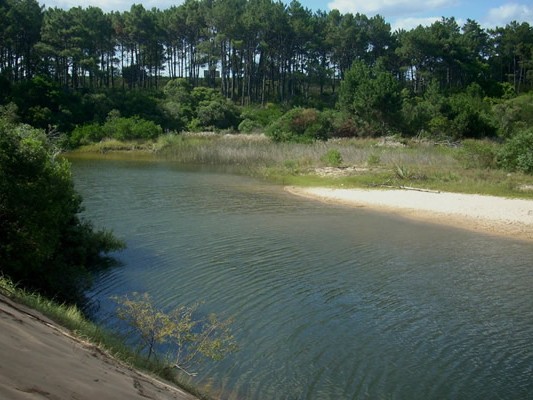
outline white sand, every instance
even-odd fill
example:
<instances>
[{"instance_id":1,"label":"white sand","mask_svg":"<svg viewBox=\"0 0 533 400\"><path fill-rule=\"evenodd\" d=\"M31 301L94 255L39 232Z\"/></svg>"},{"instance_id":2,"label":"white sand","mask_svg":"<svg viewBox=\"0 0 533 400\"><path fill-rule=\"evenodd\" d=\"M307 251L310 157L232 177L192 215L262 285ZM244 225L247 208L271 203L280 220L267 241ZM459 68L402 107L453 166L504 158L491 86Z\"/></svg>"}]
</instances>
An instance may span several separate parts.
<instances>
[{"instance_id":1,"label":"white sand","mask_svg":"<svg viewBox=\"0 0 533 400\"><path fill-rule=\"evenodd\" d=\"M18 400L25 399L62 399L95 400L113 399L192 400L196 398L181 390L130 368L111 357L92 345L76 339L63 329L57 326L35 311L14 303L0 294L0 399Z\"/></svg>"},{"instance_id":2,"label":"white sand","mask_svg":"<svg viewBox=\"0 0 533 400\"><path fill-rule=\"evenodd\" d=\"M437 193L408 190L382 190L311 188L287 187L286 190L294 194L323 201L339 203L351 206L360 207L395 213L406 217L464 228L475 231L507 236L519 239L533 240L533 200L511 199L490 196L462 194L441 192Z\"/></svg>"}]
</instances>

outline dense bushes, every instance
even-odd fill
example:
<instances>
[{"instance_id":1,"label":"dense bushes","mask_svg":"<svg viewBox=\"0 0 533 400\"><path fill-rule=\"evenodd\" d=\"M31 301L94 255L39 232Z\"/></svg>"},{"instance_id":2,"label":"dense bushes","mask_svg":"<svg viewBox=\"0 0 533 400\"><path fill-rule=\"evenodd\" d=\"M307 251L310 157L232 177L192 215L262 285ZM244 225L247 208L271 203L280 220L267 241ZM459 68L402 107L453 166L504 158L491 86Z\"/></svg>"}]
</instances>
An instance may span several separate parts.
<instances>
[{"instance_id":1,"label":"dense bushes","mask_svg":"<svg viewBox=\"0 0 533 400\"><path fill-rule=\"evenodd\" d=\"M441 92L437 85L433 82L422 97L404 94L402 109L402 130L409 135L423 135L435 138L449 138L453 139L494 137L497 133L497 127L491 116L491 104L483 98L482 89L476 84L471 84L464 93L446 95Z\"/></svg>"},{"instance_id":2,"label":"dense bushes","mask_svg":"<svg viewBox=\"0 0 533 400\"><path fill-rule=\"evenodd\" d=\"M466 143L464 152L474 152L472 160L462 159L466 166L476 165L497 166L511 170L528 171L529 153L518 156L517 151L527 136L523 131L533 125L533 94L516 95L508 90L503 98L488 98L483 88L475 82L460 92L454 87L443 87L436 81L427 84L419 91L411 91L379 63L372 66L357 61L346 73L340 89L336 108L321 110L308 106L314 104L313 96L302 100L302 107L290 108L291 103L258 105L241 108L222 96L219 90L205 87L194 87L185 79L172 79L160 90L141 91L117 89L106 91L77 90L66 89L45 78L39 77L6 86L8 92L2 94L3 105L0 113L54 132L66 133L68 146L74 147L108 138L123 140L153 140L166 131L237 130L244 133L265 133L275 141L309 142L340 137L360 137L394 135L416 136L441 141L459 141L488 138L508 142L501 154L483 144L476 147Z\"/></svg>"},{"instance_id":3,"label":"dense bushes","mask_svg":"<svg viewBox=\"0 0 533 400\"><path fill-rule=\"evenodd\" d=\"M371 125L374 129L382 131L385 129L396 129L399 121L401 106L401 95L402 89L400 83L394 76L379 65L372 68L363 62L356 62L346 73L341 86L338 105L341 110L352 113L355 117L363 123Z\"/></svg>"},{"instance_id":4,"label":"dense bushes","mask_svg":"<svg viewBox=\"0 0 533 400\"><path fill-rule=\"evenodd\" d=\"M176 79L168 81L163 90L165 95L162 105L165 110L172 121L173 128L177 130L182 130L186 129L195 131L205 129L231 129L236 130L241 122L239 109L233 103L222 96L219 91L210 88L200 87L192 88L185 79Z\"/></svg>"},{"instance_id":5,"label":"dense bushes","mask_svg":"<svg viewBox=\"0 0 533 400\"><path fill-rule=\"evenodd\" d=\"M195 129L216 128L214 129L231 129L235 130L238 126L240 121L239 116L239 111L233 103L226 99L219 98L207 101L203 101L198 104L197 111L197 119L193 120L197 125L194 126Z\"/></svg>"},{"instance_id":6,"label":"dense bushes","mask_svg":"<svg viewBox=\"0 0 533 400\"><path fill-rule=\"evenodd\" d=\"M280 118L283 114L282 108L278 105L272 103L268 103L263 107L247 107L242 110L241 115L242 122L240 123L238 128L239 132L248 133L256 131L263 130L274 121Z\"/></svg>"},{"instance_id":7,"label":"dense bushes","mask_svg":"<svg viewBox=\"0 0 533 400\"><path fill-rule=\"evenodd\" d=\"M521 131L506 141L498 153L498 163L503 168L512 171L518 171L526 173L533 173L533 128L529 128Z\"/></svg>"},{"instance_id":8,"label":"dense bushes","mask_svg":"<svg viewBox=\"0 0 533 400\"><path fill-rule=\"evenodd\" d=\"M109 118L103 126L105 136L121 140L131 140L136 139L153 140L162 134L162 128L153 122L142 119L136 116L129 118L115 117Z\"/></svg>"},{"instance_id":9,"label":"dense bushes","mask_svg":"<svg viewBox=\"0 0 533 400\"><path fill-rule=\"evenodd\" d=\"M494 118L499 129L499 132L502 137L508 138L523 129L533 126L533 92L503 101L495 105L492 110Z\"/></svg>"},{"instance_id":10,"label":"dense bushes","mask_svg":"<svg viewBox=\"0 0 533 400\"><path fill-rule=\"evenodd\" d=\"M144 120L138 117L125 118L121 117L116 113L111 113L106 122L102 126L95 123L76 127L71 134L69 144L73 147L99 141L105 138L111 138L119 140L134 140L138 139L147 140L153 140L163 133L162 128L151 121Z\"/></svg>"},{"instance_id":11,"label":"dense bushes","mask_svg":"<svg viewBox=\"0 0 533 400\"><path fill-rule=\"evenodd\" d=\"M291 110L275 121L266 130L267 135L277 142L295 141L304 143L316 140L327 140L332 130L332 125L330 120L327 115L315 109L296 108Z\"/></svg>"},{"instance_id":12,"label":"dense bushes","mask_svg":"<svg viewBox=\"0 0 533 400\"><path fill-rule=\"evenodd\" d=\"M5 275L24 286L64 300L76 301L89 282L89 271L95 267L102 254L123 246L108 231L94 231L90 224L79 219L78 213L81 209L81 199L74 189L68 162L58 156L43 132L25 125L15 125L0 118L0 273Z\"/></svg>"}]
</instances>

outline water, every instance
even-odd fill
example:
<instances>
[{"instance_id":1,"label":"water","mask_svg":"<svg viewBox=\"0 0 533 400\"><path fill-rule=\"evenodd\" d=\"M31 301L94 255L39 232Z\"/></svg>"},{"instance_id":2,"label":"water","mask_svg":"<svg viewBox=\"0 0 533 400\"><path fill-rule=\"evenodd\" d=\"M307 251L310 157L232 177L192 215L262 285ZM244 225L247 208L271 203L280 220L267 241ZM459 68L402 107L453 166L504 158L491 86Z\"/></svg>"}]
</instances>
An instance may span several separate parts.
<instances>
[{"instance_id":1,"label":"water","mask_svg":"<svg viewBox=\"0 0 533 400\"><path fill-rule=\"evenodd\" d=\"M209 170L186 168L167 162L108 161L74 160L73 168L77 189L84 195L85 215L101 227L110 228L129 245L118 257L125 265L99 276L91 295L101 305L97 317L102 323L113 326L113 304L108 297L136 291L147 292L164 308L204 301L201 310L235 317L234 329L241 350L219 363L209 363L200 368L195 383L209 389L215 398L235 399L533 399L533 246L529 243L481 235L435 225L418 223L365 210L324 204L291 196L279 188L237 175Z\"/></svg>"}]
</instances>

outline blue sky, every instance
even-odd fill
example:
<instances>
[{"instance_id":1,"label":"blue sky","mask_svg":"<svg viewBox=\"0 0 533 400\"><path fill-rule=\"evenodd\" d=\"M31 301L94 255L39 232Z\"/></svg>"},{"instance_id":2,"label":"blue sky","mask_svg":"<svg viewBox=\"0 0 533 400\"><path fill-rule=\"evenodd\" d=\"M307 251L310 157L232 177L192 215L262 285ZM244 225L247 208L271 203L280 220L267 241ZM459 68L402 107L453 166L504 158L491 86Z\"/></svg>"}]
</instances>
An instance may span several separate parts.
<instances>
[{"instance_id":1,"label":"blue sky","mask_svg":"<svg viewBox=\"0 0 533 400\"><path fill-rule=\"evenodd\" d=\"M403 28L409 30L420 24L428 25L442 17L455 17L460 25L468 19L473 19L486 28L498 26L504 26L511 21L527 22L533 26L533 2L529 0L300 0L301 4L313 10L325 10L338 9L342 12L362 13L370 17L380 13L391 25L393 29ZM43 0L39 1L47 7L56 7L68 8L76 6L86 7L90 5L99 7L106 11L116 10L121 11L129 9L132 3L142 4L148 9L155 7L163 9L180 4L181 0ZM287 2L291 0L283 0Z\"/></svg>"}]
</instances>

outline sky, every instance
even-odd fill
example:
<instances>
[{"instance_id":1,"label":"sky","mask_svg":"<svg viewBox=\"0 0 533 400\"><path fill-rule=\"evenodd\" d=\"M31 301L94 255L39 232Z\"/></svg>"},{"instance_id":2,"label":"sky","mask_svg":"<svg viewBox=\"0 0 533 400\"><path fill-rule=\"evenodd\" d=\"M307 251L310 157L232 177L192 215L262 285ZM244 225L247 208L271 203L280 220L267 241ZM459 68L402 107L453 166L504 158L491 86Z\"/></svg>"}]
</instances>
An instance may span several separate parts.
<instances>
[{"instance_id":1,"label":"sky","mask_svg":"<svg viewBox=\"0 0 533 400\"><path fill-rule=\"evenodd\" d=\"M337 9L343 13L360 13L370 17L378 14L384 17L387 22L391 24L392 30L403 29L409 30L421 24L426 26L443 17L454 17L461 26L468 18L477 21L483 28L493 28L497 26L504 26L511 21L526 22L533 26L533 2L529 0L299 0L302 5L314 11L321 10L326 11ZM47 7L58 7L63 8L95 6L105 11L121 11L128 10L133 3L142 5L149 10L153 7L165 9L173 5L179 5L184 0L38 0ZM291 0L282 0L288 3Z\"/></svg>"}]
</instances>

